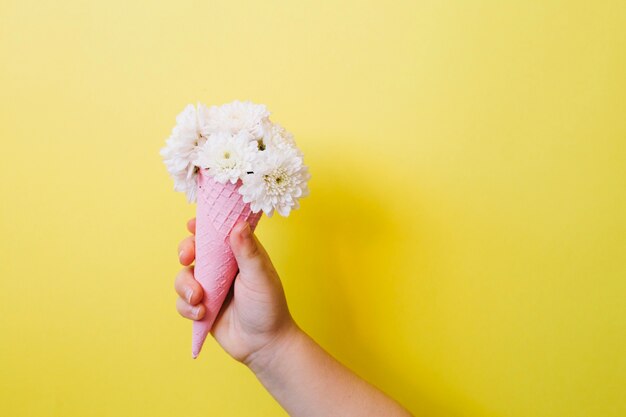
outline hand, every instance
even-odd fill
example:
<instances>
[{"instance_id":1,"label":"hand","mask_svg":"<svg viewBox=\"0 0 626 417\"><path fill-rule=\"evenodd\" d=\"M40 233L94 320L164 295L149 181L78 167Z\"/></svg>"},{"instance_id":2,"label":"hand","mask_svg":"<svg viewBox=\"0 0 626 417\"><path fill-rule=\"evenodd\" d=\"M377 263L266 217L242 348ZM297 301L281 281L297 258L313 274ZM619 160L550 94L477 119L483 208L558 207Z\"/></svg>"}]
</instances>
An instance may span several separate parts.
<instances>
[{"instance_id":1,"label":"hand","mask_svg":"<svg viewBox=\"0 0 626 417\"><path fill-rule=\"evenodd\" d=\"M239 266L239 272L228 296L213 326L211 333L226 352L249 367L261 382L291 416L300 417L340 415L345 416L387 416L410 417L409 413L398 404L379 390L357 376L330 355L296 325L289 312L281 282L266 252L251 231L247 222L235 226L230 236L230 244ZM178 275L175 282L175 288L180 297L177 301L177 310L184 317L197 320L204 316L204 308L200 303L203 297L203 291L199 283L194 279L192 263L195 258L195 237L191 236L182 241L179 247L180 263L186 266ZM195 234L195 218L186 224L190 232Z\"/></svg>"},{"instance_id":2,"label":"hand","mask_svg":"<svg viewBox=\"0 0 626 417\"><path fill-rule=\"evenodd\" d=\"M212 328L211 333L224 350L237 360L250 366L253 359L264 350L269 350L285 338L297 328L289 312L281 282L266 252L251 230L247 223L243 222L236 225L230 235L230 245L239 266L239 272L219 314ZM175 281L175 289L179 296L176 303L177 310L184 317L194 320L200 320L205 315L205 307L200 303L203 297L203 290L199 283L194 279L192 263L195 259L195 236L189 236L179 244L179 261L185 268L180 271ZM195 235L195 218L186 223L188 230Z\"/></svg>"}]
</instances>

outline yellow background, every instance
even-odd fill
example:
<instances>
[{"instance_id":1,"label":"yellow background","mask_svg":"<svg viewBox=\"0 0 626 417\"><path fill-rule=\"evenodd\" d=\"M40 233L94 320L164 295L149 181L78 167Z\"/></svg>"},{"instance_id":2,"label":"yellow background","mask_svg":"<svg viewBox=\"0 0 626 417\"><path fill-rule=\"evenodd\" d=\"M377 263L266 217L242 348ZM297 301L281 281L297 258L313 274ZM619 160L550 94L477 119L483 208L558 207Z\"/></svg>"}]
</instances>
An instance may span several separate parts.
<instances>
[{"instance_id":1,"label":"yellow background","mask_svg":"<svg viewBox=\"0 0 626 417\"><path fill-rule=\"evenodd\" d=\"M211 339L197 362L190 358L190 324L175 313L173 279L178 270L176 248L195 209L173 187L158 152L186 103L220 104L239 98L267 104L275 119L294 133L312 173L311 194L290 218L263 219L258 230L283 279L296 320L330 352L421 416L625 416L626 347L626 3L622 1L254 1L0 1L0 414L4 416L285 416L248 370L228 357Z\"/></svg>"}]
</instances>

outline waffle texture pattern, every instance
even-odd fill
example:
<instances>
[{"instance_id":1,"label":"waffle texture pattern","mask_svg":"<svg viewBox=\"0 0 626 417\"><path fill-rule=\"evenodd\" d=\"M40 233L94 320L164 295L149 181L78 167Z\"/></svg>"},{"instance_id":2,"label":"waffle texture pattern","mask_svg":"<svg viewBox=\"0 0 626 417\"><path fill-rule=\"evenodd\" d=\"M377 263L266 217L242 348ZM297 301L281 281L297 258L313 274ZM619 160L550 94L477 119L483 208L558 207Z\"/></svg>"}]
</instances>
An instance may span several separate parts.
<instances>
[{"instance_id":1,"label":"waffle texture pattern","mask_svg":"<svg viewBox=\"0 0 626 417\"><path fill-rule=\"evenodd\" d=\"M195 239L196 251L196 258L194 270L195 279L199 282L205 293L202 302L206 309L204 319L193 322L192 345L192 357L197 357L207 336L210 331L238 271L238 266L229 244L229 236L234 226L240 221L247 221L253 231L263 212L252 213L249 204L243 202L242 197L238 192L241 182L221 184L213 180L204 170L200 170L197 181L196 235Z\"/></svg>"}]
</instances>

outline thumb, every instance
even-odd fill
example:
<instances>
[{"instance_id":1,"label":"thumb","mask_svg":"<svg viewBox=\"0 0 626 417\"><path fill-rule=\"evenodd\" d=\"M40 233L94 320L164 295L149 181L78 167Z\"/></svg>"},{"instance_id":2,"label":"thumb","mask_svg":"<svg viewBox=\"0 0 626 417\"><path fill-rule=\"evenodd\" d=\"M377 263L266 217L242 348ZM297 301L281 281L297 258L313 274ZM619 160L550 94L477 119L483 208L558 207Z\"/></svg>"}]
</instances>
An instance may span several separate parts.
<instances>
[{"instance_id":1,"label":"thumb","mask_svg":"<svg viewBox=\"0 0 626 417\"><path fill-rule=\"evenodd\" d=\"M240 276L245 280L256 281L266 279L275 273L273 266L267 253L260 243L253 234L249 224L246 222L241 222L234 227L230 235L230 242L231 248L238 264Z\"/></svg>"}]
</instances>

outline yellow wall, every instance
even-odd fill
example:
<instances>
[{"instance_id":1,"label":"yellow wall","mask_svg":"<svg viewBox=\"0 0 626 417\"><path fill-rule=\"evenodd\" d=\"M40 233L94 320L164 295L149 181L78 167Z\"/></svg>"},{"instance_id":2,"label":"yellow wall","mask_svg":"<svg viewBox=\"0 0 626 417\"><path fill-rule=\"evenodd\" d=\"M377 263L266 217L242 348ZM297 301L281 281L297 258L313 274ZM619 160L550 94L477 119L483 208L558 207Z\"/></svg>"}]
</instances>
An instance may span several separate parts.
<instances>
[{"instance_id":1,"label":"yellow wall","mask_svg":"<svg viewBox=\"0 0 626 417\"><path fill-rule=\"evenodd\" d=\"M197 362L190 359L190 324L176 315L172 282L177 269L176 248L195 209L176 193L158 154L179 112L189 101L216 104L242 98L267 104L277 120L294 132L313 174L310 196L290 218L263 219L258 231L282 275L294 317L328 350L418 414L432 416L623 416L625 379L626 175L626 3L622 1L276 1L0 1L0 416L278 416L285 415L247 369L231 360L211 340Z\"/></svg>"}]
</instances>

